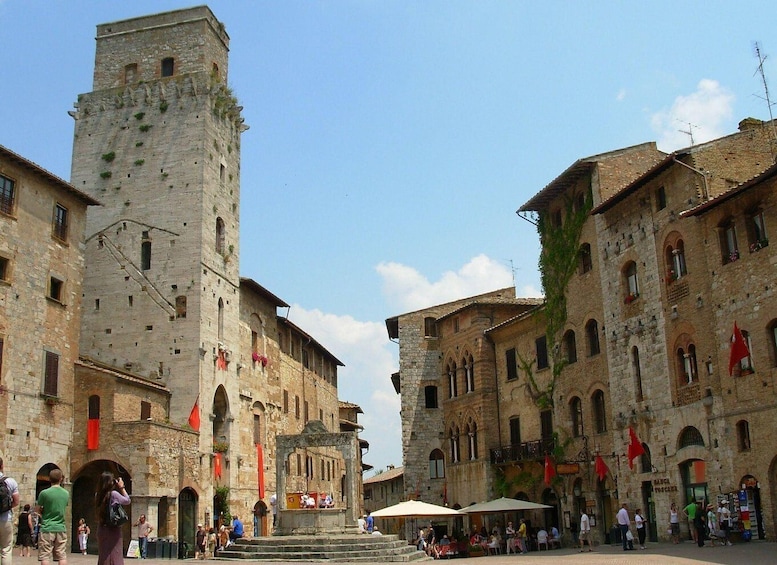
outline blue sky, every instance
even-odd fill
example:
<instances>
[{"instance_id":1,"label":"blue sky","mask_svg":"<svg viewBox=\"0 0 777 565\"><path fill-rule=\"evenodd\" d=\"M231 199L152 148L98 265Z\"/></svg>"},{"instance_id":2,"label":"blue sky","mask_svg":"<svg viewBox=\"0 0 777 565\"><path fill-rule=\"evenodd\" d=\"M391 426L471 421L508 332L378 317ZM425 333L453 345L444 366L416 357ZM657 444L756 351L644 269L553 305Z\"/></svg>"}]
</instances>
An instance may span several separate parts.
<instances>
[{"instance_id":1,"label":"blue sky","mask_svg":"<svg viewBox=\"0 0 777 565\"><path fill-rule=\"evenodd\" d=\"M289 316L347 365L340 373L340 398L362 405L363 436L372 446L365 460L379 469L402 464L399 401L390 384L390 374L398 369L398 347L387 339L385 318L446 301L514 284L520 296L540 296L535 228L516 216L515 210L579 158L652 140L665 152L691 144L689 136L678 131L692 129L696 143L734 132L743 117L769 118L752 43L760 41L764 54L777 56L774 3L750 1L555 2L426 0L257 2L215 0L208 3L231 37L229 82L240 101L248 126L242 145L241 271L293 305ZM2 92L0 96L0 143L69 180L73 124L67 113L79 93L92 91L95 25L197 4L164 0L0 0ZM766 77L777 80L773 57L766 58Z\"/></svg>"}]
</instances>

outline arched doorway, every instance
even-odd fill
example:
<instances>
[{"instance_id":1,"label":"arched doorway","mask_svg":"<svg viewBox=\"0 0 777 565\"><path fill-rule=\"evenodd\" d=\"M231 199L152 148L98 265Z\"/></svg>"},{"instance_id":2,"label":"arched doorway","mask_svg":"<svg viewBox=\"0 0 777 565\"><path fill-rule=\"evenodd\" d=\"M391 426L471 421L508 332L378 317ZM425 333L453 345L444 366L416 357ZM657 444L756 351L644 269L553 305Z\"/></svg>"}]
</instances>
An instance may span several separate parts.
<instances>
[{"instance_id":1,"label":"arched doorway","mask_svg":"<svg viewBox=\"0 0 777 565\"><path fill-rule=\"evenodd\" d=\"M745 475L740 481L740 485L742 489L739 493L740 519L745 530L750 530L751 534L751 538L765 539L765 532L761 504L761 493L760 484L754 476L750 475Z\"/></svg>"},{"instance_id":2,"label":"arched doorway","mask_svg":"<svg viewBox=\"0 0 777 565\"><path fill-rule=\"evenodd\" d=\"M77 471L73 480L71 497L72 521L70 529L71 533L71 552L79 553L77 534L78 520L83 517L93 533L88 538L87 550L89 554L97 554L97 534L98 519L95 512L95 504L94 500L100 476L105 472L111 472L116 477L123 477L128 494L132 494L132 479L128 471L117 462L109 460L98 460L89 463ZM125 552L132 537L131 520L122 527ZM128 514L131 514L131 507L127 507ZM41 483L40 472L38 482Z\"/></svg>"},{"instance_id":3,"label":"arched doorway","mask_svg":"<svg viewBox=\"0 0 777 565\"><path fill-rule=\"evenodd\" d=\"M179 493L178 502L178 522L179 558L187 558L194 555L195 541L195 536L197 520L197 503L198 497L196 492L190 488L185 488Z\"/></svg>"},{"instance_id":4,"label":"arched doorway","mask_svg":"<svg viewBox=\"0 0 777 565\"><path fill-rule=\"evenodd\" d=\"M267 506L262 500L258 500L253 507L253 523L254 535L255 537L268 535L268 530L269 528L267 519L268 511Z\"/></svg>"},{"instance_id":5,"label":"arched doorway","mask_svg":"<svg viewBox=\"0 0 777 565\"><path fill-rule=\"evenodd\" d=\"M229 446L230 433L229 426L229 402L227 394L223 386L219 385L214 394L212 409L213 416L212 431L212 435L214 444L220 444L220 449L226 450Z\"/></svg>"},{"instance_id":6,"label":"arched doorway","mask_svg":"<svg viewBox=\"0 0 777 565\"><path fill-rule=\"evenodd\" d=\"M544 526L549 531L552 526L555 526L561 530L561 524L559 518L559 503L558 498L554 490L547 488L542 495L542 503L553 507L543 510L543 519L544 523L537 526Z\"/></svg>"}]
</instances>

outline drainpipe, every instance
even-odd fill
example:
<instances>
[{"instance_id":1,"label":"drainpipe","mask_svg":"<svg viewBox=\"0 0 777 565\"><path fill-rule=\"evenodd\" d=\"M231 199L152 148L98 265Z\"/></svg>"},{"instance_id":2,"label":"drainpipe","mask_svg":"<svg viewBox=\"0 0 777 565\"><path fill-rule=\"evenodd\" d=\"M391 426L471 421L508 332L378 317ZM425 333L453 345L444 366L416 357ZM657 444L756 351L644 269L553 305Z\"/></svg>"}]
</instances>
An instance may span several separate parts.
<instances>
[{"instance_id":1,"label":"drainpipe","mask_svg":"<svg viewBox=\"0 0 777 565\"><path fill-rule=\"evenodd\" d=\"M708 201L710 199L708 186L706 176L704 172L689 165L677 159L677 157L673 155L673 161L678 164L683 166L694 172L695 172L701 176L703 180L703 197L704 201Z\"/></svg>"}]
</instances>

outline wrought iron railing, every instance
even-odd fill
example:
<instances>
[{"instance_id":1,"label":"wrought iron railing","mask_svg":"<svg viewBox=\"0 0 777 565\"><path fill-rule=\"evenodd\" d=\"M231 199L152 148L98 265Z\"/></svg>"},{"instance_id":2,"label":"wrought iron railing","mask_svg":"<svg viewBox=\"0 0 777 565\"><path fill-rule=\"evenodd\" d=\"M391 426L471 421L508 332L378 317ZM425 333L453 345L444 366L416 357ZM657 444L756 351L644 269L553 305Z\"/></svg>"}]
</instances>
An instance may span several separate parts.
<instances>
[{"instance_id":1,"label":"wrought iron railing","mask_svg":"<svg viewBox=\"0 0 777 565\"><path fill-rule=\"evenodd\" d=\"M552 453L555 447L555 442L553 438L548 438L495 448L490 451L491 464L499 464L522 461L536 460L540 460L544 458L546 454Z\"/></svg>"}]
</instances>

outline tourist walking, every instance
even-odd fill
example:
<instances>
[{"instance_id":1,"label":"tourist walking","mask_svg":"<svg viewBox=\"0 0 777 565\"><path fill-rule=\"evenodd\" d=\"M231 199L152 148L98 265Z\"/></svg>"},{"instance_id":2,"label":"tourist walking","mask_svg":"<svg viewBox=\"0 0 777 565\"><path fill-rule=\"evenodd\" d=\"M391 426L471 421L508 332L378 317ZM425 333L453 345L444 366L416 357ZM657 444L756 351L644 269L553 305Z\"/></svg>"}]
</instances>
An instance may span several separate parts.
<instances>
[{"instance_id":1,"label":"tourist walking","mask_svg":"<svg viewBox=\"0 0 777 565\"><path fill-rule=\"evenodd\" d=\"M628 507L627 503L623 503L621 508L616 515L617 522L620 530L622 541L622 547L624 551L628 551L629 547L627 536L630 526L630 520L627 507Z\"/></svg>"},{"instance_id":2,"label":"tourist walking","mask_svg":"<svg viewBox=\"0 0 777 565\"><path fill-rule=\"evenodd\" d=\"M697 504L694 500L689 504L683 508L682 512L685 517L688 518L689 523L689 527L693 541L698 543L698 534L696 526L696 522Z\"/></svg>"},{"instance_id":3,"label":"tourist walking","mask_svg":"<svg viewBox=\"0 0 777 565\"><path fill-rule=\"evenodd\" d=\"M728 502L726 498L719 501L718 514L718 523L722 533L723 533L722 540L723 545L730 546L733 544L729 540L729 536L731 525L731 513L727 506Z\"/></svg>"},{"instance_id":4,"label":"tourist walking","mask_svg":"<svg viewBox=\"0 0 777 565\"><path fill-rule=\"evenodd\" d=\"M593 541L591 538L591 532L590 519L585 510L586 509L580 508L580 527L578 536L580 545L580 552L584 551L586 541L588 544L588 552L593 551Z\"/></svg>"},{"instance_id":5,"label":"tourist walking","mask_svg":"<svg viewBox=\"0 0 777 565\"><path fill-rule=\"evenodd\" d=\"M197 525L197 530L195 536L195 559L205 560L206 555L207 533L201 523Z\"/></svg>"},{"instance_id":6,"label":"tourist walking","mask_svg":"<svg viewBox=\"0 0 777 565\"><path fill-rule=\"evenodd\" d=\"M517 533L517 537L520 548L520 553L525 555L528 551L527 546L527 528L526 523L524 518L521 518L519 528Z\"/></svg>"},{"instance_id":7,"label":"tourist walking","mask_svg":"<svg viewBox=\"0 0 777 565\"><path fill-rule=\"evenodd\" d=\"M679 544L680 542L679 536L680 534L679 516L677 508L676 503L672 502L669 513L669 528L671 537L674 544Z\"/></svg>"},{"instance_id":8,"label":"tourist walking","mask_svg":"<svg viewBox=\"0 0 777 565\"><path fill-rule=\"evenodd\" d=\"M640 507L635 510L635 515L634 520L637 531L640 549L645 550L646 548L645 544L646 532L646 519L642 516Z\"/></svg>"},{"instance_id":9,"label":"tourist walking","mask_svg":"<svg viewBox=\"0 0 777 565\"><path fill-rule=\"evenodd\" d=\"M20 557L30 557L33 544L32 538L33 522L29 503L28 505L27 503L20 514L18 519L16 544L21 546Z\"/></svg>"},{"instance_id":10,"label":"tourist walking","mask_svg":"<svg viewBox=\"0 0 777 565\"><path fill-rule=\"evenodd\" d=\"M78 526L77 534L78 534L79 547L83 555L87 555L88 538L90 534L90 528L86 523L84 518L80 518Z\"/></svg>"},{"instance_id":11,"label":"tourist walking","mask_svg":"<svg viewBox=\"0 0 777 565\"><path fill-rule=\"evenodd\" d=\"M716 541L718 538L718 529L717 516L715 510L714 505L710 504L707 507L707 511L706 515L707 519L706 525L707 529L710 539L712 548L716 546Z\"/></svg>"},{"instance_id":12,"label":"tourist walking","mask_svg":"<svg viewBox=\"0 0 777 565\"><path fill-rule=\"evenodd\" d=\"M100 478L97 492L95 497L96 511L99 523L97 532L98 544L98 560L97 565L124 565L122 526L113 526L106 523L108 516L109 505L115 504L126 505L130 504L131 500L126 491L125 485L122 477L116 479L111 472L104 472Z\"/></svg>"},{"instance_id":13,"label":"tourist walking","mask_svg":"<svg viewBox=\"0 0 777 565\"><path fill-rule=\"evenodd\" d=\"M4 475L3 459L0 456L0 481L4 484L3 488L7 490L8 497L6 499L7 503L0 510L0 565L12 565L13 536L13 508L19 505L19 494L17 482L12 478Z\"/></svg>"},{"instance_id":14,"label":"tourist walking","mask_svg":"<svg viewBox=\"0 0 777 565\"><path fill-rule=\"evenodd\" d=\"M38 505L41 513L38 549L38 560L41 565L49 565L52 560L56 561L61 565L67 565L67 537L65 521L65 513L69 500L69 492L61 486L63 474L60 468L54 468L49 472L50 487L42 491L38 497Z\"/></svg>"}]
</instances>

